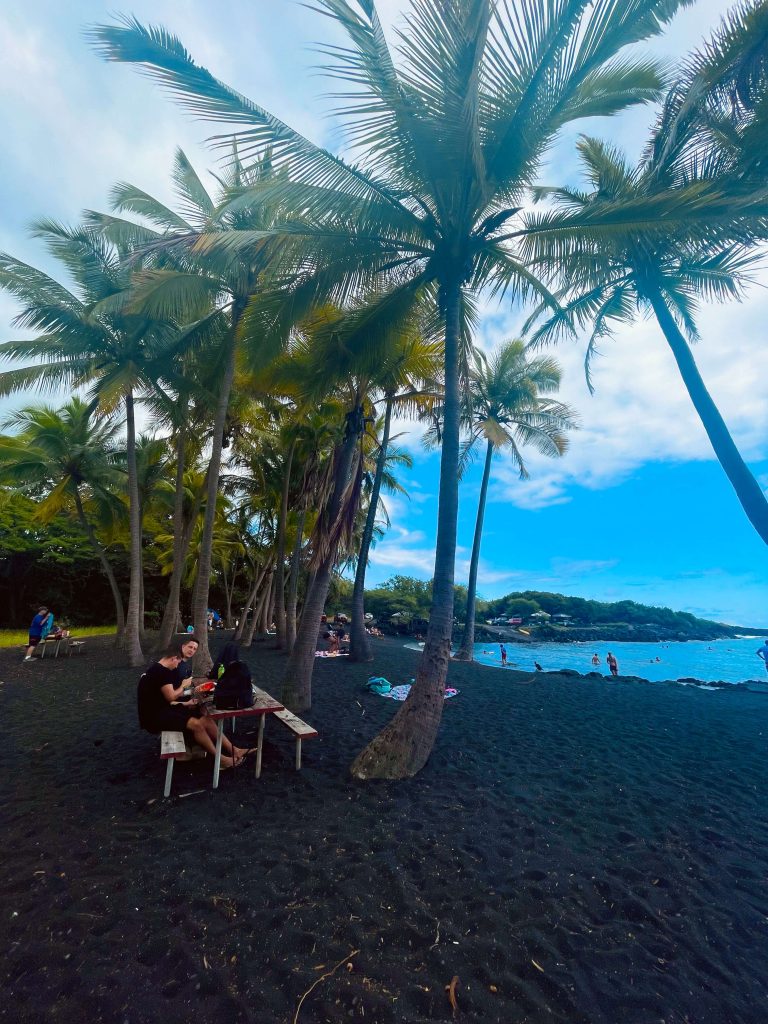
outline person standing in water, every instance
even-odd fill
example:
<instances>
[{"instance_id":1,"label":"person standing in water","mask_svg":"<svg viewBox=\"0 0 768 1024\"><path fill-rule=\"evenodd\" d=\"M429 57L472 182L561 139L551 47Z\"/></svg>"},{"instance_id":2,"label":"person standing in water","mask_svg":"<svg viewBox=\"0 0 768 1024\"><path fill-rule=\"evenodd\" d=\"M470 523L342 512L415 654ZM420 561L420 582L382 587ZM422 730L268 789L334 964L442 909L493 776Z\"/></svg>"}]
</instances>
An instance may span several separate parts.
<instances>
[{"instance_id":1,"label":"person standing in water","mask_svg":"<svg viewBox=\"0 0 768 1024\"><path fill-rule=\"evenodd\" d=\"M595 651L591 660L592 661L592 665L596 667L600 665L600 660L598 655Z\"/></svg>"},{"instance_id":2,"label":"person standing in water","mask_svg":"<svg viewBox=\"0 0 768 1024\"><path fill-rule=\"evenodd\" d=\"M504 644L499 643L500 650L502 667L505 667L507 663L507 651Z\"/></svg>"},{"instance_id":3,"label":"person standing in water","mask_svg":"<svg viewBox=\"0 0 768 1024\"><path fill-rule=\"evenodd\" d=\"M767 672L768 670L768 637L764 642L762 646L756 651L757 656L761 658L765 665Z\"/></svg>"},{"instance_id":4,"label":"person standing in water","mask_svg":"<svg viewBox=\"0 0 768 1024\"><path fill-rule=\"evenodd\" d=\"M618 664L616 659L610 651L608 653L606 660L612 676L618 676Z\"/></svg>"}]
</instances>

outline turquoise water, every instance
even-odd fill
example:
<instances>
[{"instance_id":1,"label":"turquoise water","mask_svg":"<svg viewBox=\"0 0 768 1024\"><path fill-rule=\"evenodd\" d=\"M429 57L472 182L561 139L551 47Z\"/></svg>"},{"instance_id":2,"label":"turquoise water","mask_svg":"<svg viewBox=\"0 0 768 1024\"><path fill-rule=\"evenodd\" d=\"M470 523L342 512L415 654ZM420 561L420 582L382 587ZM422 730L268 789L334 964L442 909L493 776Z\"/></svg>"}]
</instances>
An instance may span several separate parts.
<instances>
[{"instance_id":1,"label":"turquoise water","mask_svg":"<svg viewBox=\"0 0 768 1024\"><path fill-rule=\"evenodd\" d=\"M668 643L533 643L527 644L507 643L508 664L522 671L534 671L536 660L546 672L569 669L584 673L596 671L609 676L605 658L609 650L617 658L620 675L633 675L654 681L677 679L686 677L704 681L742 682L748 680L768 681L768 675L763 663L755 654L764 638L754 638ZM499 643L475 644L475 661L500 667ZM600 661L599 667L592 666L591 659L596 652Z\"/></svg>"},{"instance_id":2,"label":"turquoise water","mask_svg":"<svg viewBox=\"0 0 768 1024\"><path fill-rule=\"evenodd\" d=\"M609 650L617 658L620 675L634 675L654 681L691 677L703 681L741 682L749 679L767 681L768 675L762 661L754 654L764 638L668 643L555 643L507 644L508 662L525 671L534 670L534 660L547 672L565 668L585 673L593 671L609 674L605 659ZM475 644L475 660L487 664L500 665L499 645ZM596 652L599 657L600 667L592 666L591 659Z\"/></svg>"}]
</instances>

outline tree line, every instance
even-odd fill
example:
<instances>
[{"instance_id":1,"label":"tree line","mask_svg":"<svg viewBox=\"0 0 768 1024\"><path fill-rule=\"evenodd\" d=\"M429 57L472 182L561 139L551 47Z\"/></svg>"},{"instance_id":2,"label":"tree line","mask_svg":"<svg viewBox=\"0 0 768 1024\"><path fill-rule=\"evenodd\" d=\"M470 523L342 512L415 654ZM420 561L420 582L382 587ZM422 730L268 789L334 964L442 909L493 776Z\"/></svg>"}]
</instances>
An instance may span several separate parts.
<instances>
[{"instance_id":1,"label":"tree line","mask_svg":"<svg viewBox=\"0 0 768 1024\"><path fill-rule=\"evenodd\" d=\"M145 532L164 488L149 496L142 449L165 445L167 599L159 632L168 639L178 621L180 594L188 588L202 664L210 658L204 638L211 584L228 543L249 563L251 629L274 607L279 646L286 651L283 700L294 708L308 707L319 618L339 564L358 567L352 638L356 656L367 658L362 577L382 514L380 494L393 459L391 424L399 415L426 417L441 465L432 601L424 653L409 698L352 765L356 777L401 777L418 771L430 754L441 716L453 625L457 506L462 467L477 444L485 451L461 657L471 656L477 569L488 480L495 452L506 447L524 477L526 444L559 458L578 418L555 398L560 369L535 347L588 329L585 365L616 324L653 315L724 469L759 536L768 541L768 505L699 374L691 351L699 300L740 298L755 269L766 233L766 67L768 8L764 1L736 6L706 45L671 71L638 46L663 30L684 0L503 4L485 0L413 0L396 48L387 43L373 0L316 0L347 41L326 47L326 71L339 80L349 147L343 156L315 145L200 66L171 32L127 18L89 30L90 40L105 59L135 64L194 116L213 123L225 152L211 191L181 151L172 170L177 202L172 209L133 183L116 184L108 211L87 211L76 226L41 219L33 231L61 266L61 280L5 254L0 255L0 284L22 307L15 323L33 336L0 345L13 367L0 374L0 391L65 388L81 396L60 409L29 407L17 415L3 441L6 484L40 488L47 516L58 504L71 506L108 579L128 660L143 663ZM604 140L583 137L576 143L584 185L538 180L550 147L573 123L655 102L659 113L637 166ZM474 348L482 306L490 300L533 305L526 345L513 341L489 356ZM121 528L129 535L127 602L114 575L108 537ZM88 439L64 456L51 418ZM152 431L143 438L136 407L151 417ZM116 424L126 437L116 453Z\"/></svg>"}]
</instances>

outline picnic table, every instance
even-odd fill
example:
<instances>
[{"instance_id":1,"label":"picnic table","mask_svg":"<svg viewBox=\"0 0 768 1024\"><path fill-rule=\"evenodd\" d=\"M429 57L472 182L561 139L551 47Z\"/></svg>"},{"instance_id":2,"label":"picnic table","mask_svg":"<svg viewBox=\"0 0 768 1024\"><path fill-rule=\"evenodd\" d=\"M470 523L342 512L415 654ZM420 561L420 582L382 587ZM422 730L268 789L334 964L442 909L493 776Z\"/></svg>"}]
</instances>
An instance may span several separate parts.
<instances>
[{"instance_id":1,"label":"picnic table","mask_svg":"<svg viewBox=\"0 0 768 1024\"><path fill-rule=\"evenodd\" d=\"M255 777L259 779L261 772L264 729L267 715L286 710L283 705L265 691L255 686L253 686L254 702L253 707L242 709L218 709L211 703L206 706L207 716L217 724L217 738L213 777L213 788L218 789L224 724L227 719L238 720L236 719L258 716L259 720L255 773Z\"/></svg>"}]
</instances>

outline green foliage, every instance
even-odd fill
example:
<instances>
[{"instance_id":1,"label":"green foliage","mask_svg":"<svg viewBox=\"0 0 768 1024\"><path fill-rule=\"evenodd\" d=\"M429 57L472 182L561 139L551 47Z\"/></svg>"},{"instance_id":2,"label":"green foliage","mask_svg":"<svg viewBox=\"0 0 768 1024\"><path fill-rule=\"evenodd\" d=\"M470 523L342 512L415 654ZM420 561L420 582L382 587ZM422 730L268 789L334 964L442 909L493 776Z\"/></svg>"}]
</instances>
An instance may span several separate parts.
<instances>
[{"instance_id":1,"label":"green foliage","mask_svg":"<svg viewBox=\"0 0 768 1024\"><path fill-rule=\"evenodd\" d=\"M485 619L504 614L527 616L540 609L553 616L561 614L569 616L575 626L586 626L625 623L632 625L648 625L686 632L693 629L717 630L722 625L698 618L689 613L673 611L667 607L648 606L631 601L603 602L548 592L527 591L513 593L486 603L483 612Z\"/></svg>"},{"instance_id":2,"label":"green foliage","mask_svg":"<svg viewBox=\"0 0 768 1024\"><path fill-rule=\"evenodd\" d=\"M63 615L71 624L114 622L114 606L98 560L84 531L65 514L59 514L43 525L39 517L37 503L21 494L0 489L0 621L9 626L26 627L38 603L44 600L60 619ZM127 570L124 556L111 554L118 577L124 581Z\"/></svg>"}]
</instances>

